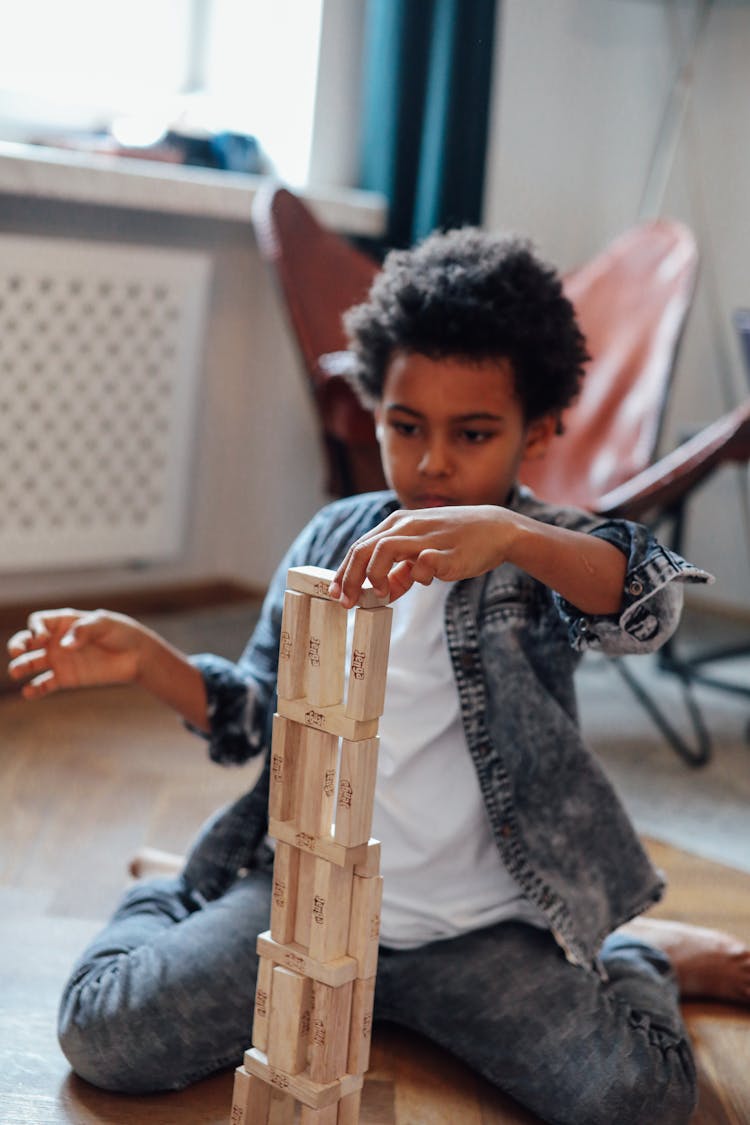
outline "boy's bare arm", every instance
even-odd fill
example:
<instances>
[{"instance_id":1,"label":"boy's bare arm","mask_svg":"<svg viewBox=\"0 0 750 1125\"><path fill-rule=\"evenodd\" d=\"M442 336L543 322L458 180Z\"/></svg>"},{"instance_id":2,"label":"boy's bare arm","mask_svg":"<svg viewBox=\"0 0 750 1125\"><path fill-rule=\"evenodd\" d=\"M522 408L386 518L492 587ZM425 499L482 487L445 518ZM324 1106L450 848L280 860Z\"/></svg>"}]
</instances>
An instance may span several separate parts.
<instances>
[{"instance_id":1,"label":"boy's bare arm","mask_svg":"<svg viewBox=\"0 0 750 1125\"><path fill-rule=\"evenodd\" d=\"M39 611L30 616L27 628L15 634L8 643L10 677L25 682L21 692L26 699L36 699L60 690L99 685L137 683L200 729L206 730L208 726L205 688L200 674L180 652L155 633L131 618L104 610L88 612L71 609Z\"/></svg>"},{"instance_id":2,"label":"boy's bare arm","mask_svg":"<svg viewBox=\"0 0 750 1125\"><path fill-rule=\"evenodd\" d=\"M508 561L558 592L582 612L593 615L618 613L621 605L626 562L621 550L596 537L545 524L506 509L488 505L397 511L351 546L336 575L330 591L346 605L352 605L366 576L378 593L397 599L416 581L426 585L434 578L451 581L480 575Z\"/></svg>"}]
</instances>

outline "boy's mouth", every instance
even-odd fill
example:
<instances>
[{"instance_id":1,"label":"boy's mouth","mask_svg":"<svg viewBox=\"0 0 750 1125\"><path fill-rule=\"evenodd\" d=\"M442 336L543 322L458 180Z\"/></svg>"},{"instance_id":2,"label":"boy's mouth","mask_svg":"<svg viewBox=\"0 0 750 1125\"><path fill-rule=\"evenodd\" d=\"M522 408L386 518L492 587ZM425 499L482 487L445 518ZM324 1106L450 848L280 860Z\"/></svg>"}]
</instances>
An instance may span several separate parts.
<instances>
[{"instance_id":1,"label":"boy's mouth","mask_svg":"<svg viewBox=\"0 0 750 1125\"><path fill-rule=\"evenodd\" d=\"M414 501L417 506L422 508L451 506L455 506L458 502L455 498L441 494L425 493L414 496Z\"/></svg>"}]
</instances>

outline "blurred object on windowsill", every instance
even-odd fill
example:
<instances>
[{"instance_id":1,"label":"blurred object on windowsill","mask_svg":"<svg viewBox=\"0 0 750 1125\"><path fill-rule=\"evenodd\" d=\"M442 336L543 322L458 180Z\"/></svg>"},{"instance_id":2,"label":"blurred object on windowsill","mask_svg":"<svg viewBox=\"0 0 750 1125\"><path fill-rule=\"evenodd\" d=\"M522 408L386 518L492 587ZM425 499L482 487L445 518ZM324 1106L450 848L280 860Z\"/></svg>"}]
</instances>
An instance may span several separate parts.
<instances>
[{"instance_id":1,"label":"blurred object on windowsill","mask_svg":"<svg viewBox=\"0 0 750 1125\"><path fill-rule=\"evenodd\" d=\"M123 143L108 131L33 137L29 143L75 151L195 166L249 174L262 174L268 170L268 164L255 137L234 132L194 133L168 129L155 140L146 144Z\"/></svg>"}]
</instances>

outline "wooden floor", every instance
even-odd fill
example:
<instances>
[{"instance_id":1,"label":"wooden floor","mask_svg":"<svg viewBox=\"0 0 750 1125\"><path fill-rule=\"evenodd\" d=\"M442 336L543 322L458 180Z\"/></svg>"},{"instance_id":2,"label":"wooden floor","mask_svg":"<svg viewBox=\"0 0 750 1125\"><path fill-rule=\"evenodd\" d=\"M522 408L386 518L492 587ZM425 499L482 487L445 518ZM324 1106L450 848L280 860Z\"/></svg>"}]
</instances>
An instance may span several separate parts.
<instances>
[{"instance_id":1,"label":"wooden floor","mask_svg":"<svg viewBox=\"0 0 750 1125\"><path fill-rule=\"evenodd\" d=\"M199 1125L226 1124L231 1100L231 1074L220 1075L179 1094L129 1099L102 1093L71 1076L53 1035L58 992L75 955L113 905L123 885L126 860L143 843L182 851L203 816L250 785L253 769L221 770L207 763L201 743L149 699L132 689L109 690L50 699L32 707L11 696L0 698L0 1121L4 1125ZM363 1102L362 1125L508 1125L536 1121L443 1052L397 1028L377 1028ZM748 1125L750 1121L750 1012L724 1005L692 1004L684 1006L700 1067L701 1101L693 1125ZM732 929L750 942L750 877L651 841L652 855L670 876L670 892L659 913Z\"/></svg>"}]
</instances>

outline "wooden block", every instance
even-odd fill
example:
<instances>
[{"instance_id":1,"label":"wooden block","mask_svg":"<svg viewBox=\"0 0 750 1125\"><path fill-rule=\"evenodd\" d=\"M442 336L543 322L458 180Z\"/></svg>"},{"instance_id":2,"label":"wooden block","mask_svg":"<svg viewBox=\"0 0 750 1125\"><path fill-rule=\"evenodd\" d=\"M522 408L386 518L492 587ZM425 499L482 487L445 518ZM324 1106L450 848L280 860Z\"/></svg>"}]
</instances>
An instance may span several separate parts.
<instances>
[{"instance_id":1,"label":"wooden block","mask_svg":"<svg viewBox=\"0 0 750 1125\"><path fill-rule=\"evenodd\" d=\"M313 566L305 566L289 569L287 577L287 585L289 589L301 592L319 598L329 598L328 589L336 572ZM380 606L385 606L388 602L388 596L379 596L374 590L370 582L366 580L362 588L356 604L361 607L372 608Z\"/></svg>"},{"instance_id":2,"label":"wooden block","mask_svg":"<svg viewBox=\"0 0 750 1125\"><path fill-rule=\"evenodd\" d=\"M310 1027L312 999L312 984L311 979L276 964L273 970L271 1013L269 1023L267 1052L269 1064L289 1074L297 1074L306 1068L307 1043Z\"/></svg>"},{"instance_id":3,"label":"wooden block","mask_svg":"<svg viewBox=\"0 0 750 1125\"><path fill-rule=\"evenodd\" d=\"M392 609L385 607L377 609L356 609L352 648L352 653L347 690L346 715L359 720L366 720L378 717L383 713L392 617Z\"/></svg>"},{"instance_id":4,"label":"wooden block","mask_svg":"<svg viewBox=\"0 0 750 1125\"><path fill-rule=\"evenodd\" d=\"M310 1077L316 1082L329 1082L347 1073L347 1066L350 1032L350 1015L352 1000L352 981L335 989L316 981L313 991L313 1004L308 1056Z\"/></svg>"},{"instance_id":5,"label":"wooden block","mask_svg":"<svg viewBox=\"0 0 750 1125\"><path fill-rule=\"evenodd\" d=\"M335 735L304 727L302 731L299 762L295 825L298 831L313 836L330 837L335 805L338 750L338 740Z\"/></svg>"},{"instance_id":6,"label":"wooden block","mask_svg":"<svg viewBox=\"0 0 750 1125\"><path fill-rule=\"evenodd\" d=\"M372 824L374 797L377 771L379 739L375 738L356 742L342 739L341 754L334 834L336 841L346 846L355 846L369 841Z\"/></svg>"},{"instance_id":7,"label":"wooden block","mask_svg":"<svg viewBox=\"0 0 750 1125\"><path fill-rule=\"evenodd\" d=\"M295 943L283 945L274 942L269 930L258 936L256 946L259 955L309 978L336 987L356 978L358 965L355 958L344 956L325 963L320 962L311 957L305 948Z\"/></svg>"},{"instance_id":8,"label":"wooden block","mask_svg":"<svg viewBox=\"0 0 750 1125\"><path fill-rule=\"evenodd\" d=\"M369 844L364 844L349 848L328 837L319 837L298 831L293 825L285 822L270 820L268 830L270 835L278 840L289 843L303 851L317 857L324 858L330 862L341 866L369 864Z\"/></svg>"},{"instance_id":9,"label":"wooden block","mask_svg":"<svg viewBox=\"0 0 750 1125\"><path fill-rule=\"evenodd\" d=\"M369 1066L376 976L355 980L353 984L348 1056L346 1070L352 1074L364 1074Z\"/></svg>"},{"instance_id":10,"label":"wooden block","mask_svg":"<svg viewBox=\"0 0 750 1125\"><path fill-rule=\"evenodd\" d=\"M315 856L309 853L296 848L299 859L299 869L297 891L297 905L293 941L306 948L309 949L315 874Z\"/></svg>"},{"instance_id":11,"label":"wooden block","mask_svg":"<svg viewBox=\"0 0 750 1125\"><path fill-rule=\"evenodd\" d=\"M344 867L316 858L311 930L309 948L311 957L324 963L347 954L352 896L353 870L351 866Z\"/></svg>"},{"instance_id":12,"label":"wooden block","mask_svg":"<svg viewBox=\"0 0 750 1125\"><path fill-rule=\"evenodd\" d=\"M261 1121L258 1125L294 1125L296 1102L294 1097L269 1087L271 1094L267 1123Z\"/></svg>"},{"instance_id":13,"label":"wooden block","mask_svg":"<svg viewBox=\"0 0 750 1125\"><path fill-rule=\"evenodd\" d=\"M364 860L355 864L354 869L355 875L371 878L380 875L381 844L378 840L371 838L368 843L366 856Z\"/></svg>"},{"instance_id":14,"label":"wooden block","mask_svg":"<svg viewBox=\"0 0 750 1125\"><path fill-rule=\"evenodd\" d=\"M328 1084L314 1083L306 1073L291 1075L271 1065L266 1055L255 1047L245 1051L244 1060L245 1070L269 1083L273 1088L290 1095L312 1108L319 1108L328 1105L361 1089L363 1084L363 1076L348 1074Z\"/></svg>"},{"instance_id":15,"label":"wooden block","mask_svg":"<svg viewBox=\"0 0 750 1125\"><path fill-rule=\"evenodd\" d=\"M283 944L295 939L295 919L297 911L297 897L300 850L282 841L277 841L273 872L272 895L270 922L271 932L274 940Z\"/></svg>"},{"instance_id":16,"label":"wooden block","mask_svg":"<svg viewBox=\"0 0 750 1125\"><path fill-rule=\"evenodd\" d=\"M350 928L347 952L358 960L358 977L366 978L376 974L377 965L383 884L383 877L365 878L355 875L353 879Z\"/></svg>"},{"instance_id":17,"label":"wooden block","mask_svg":"<svg viewBox=\"0 0 750 1125\"><path fill-rule=\"evenodd\" d=\"M303 697L305 689L305 669L309 628L310 597L287 589L284 596L280 638L277 679L277 693L280 698L295 699Z\"/></svg>"},{"instance_id":18,"label":"wooden block","mask_svg":"<svg viewBox=\"0 0 750 1125\"><path fill-rule=\"evenodd\" d=\"M230 1125L294 1125L295 1099L275 1089L264 1080L249 1073L242 1067L238 1067L235 1073L233 1104ZM337 1109L338 1103L332 1105Z\"/></svg>"},{"instance_id":19,"label":"wooden block","mask_svg":"<svg viewBox=\"0 0 750 1125\"><path fill-rule=\"evenodd\" d=\"M299 1120L299 1125L337 1125L339 1103L333 1103L322 1108L316 1109L302 1105Z\"/></svg>"},{"instance_id":20,"label":"wooden block","mask_svg":"<svg viewBox=\"0 0 750 1125\"><path fill-rule=\"evenodd\" d=\"M267 1051L268 1023L271 1007L271 991L274 962L266 957L260 957L256 983L252 1040L253 1045L264 1051Z\"/></svg>"},{"instance_id":21,"label":"wooden block","mask_svg":"<svg viewBox=\"0 0 750 1125\"><path fill-rule=\"evenodd\" d=\"M314 597L310 602L308 643L305 680L305 697L312 706L323 707L341 703L344 697L347 620L347 610L337 603Z\"/></svg>"},{"instance_id":22,"label":"wooden block","mask_svg":"<svg viewBox=\"0 0 750 1125\"><path fill-rule=\"evenodd\" d=\"M358 1090L342 1098L338 1103L336 1125L359 1125L362 1091Z\"/></svg>"},{"instance_id":23,"label":"wooden block","mask_svg":"<svg viewBox=\"0 0 750 1125\"><path fill-rule=\"evenodd\" d=\"M271 763L269 789L269 817L283 821L294 820L296 813L295 803L298 789L298 773L301 741L305 728L276 713L273 720L273 730L271 752Z\"/></svg>"},{"instance_id":24,"label":"wooden block","mask_svg":"<svg viewBox=\"0 0 750 1125\"><path fill-rule=\"evenodd\" d=\"M260 1122L264 1125L268 1118L271 1098L271 1087L260 1078L249 1073L242 1067L238 1067L235 1071L233 1094L233 1101L230 1119L230 1125L253 1125Z\"/></svg>"},{"instance_id":25,"label":"wooden block","mask_svg":"<svg viewBox=\"0 0 750 1125\"><path fill-rule=\"evenodd\" d=\"M338 704L327 707L313 707L307 700L299 698L289 699L279 697L278 712L283 716L312 729L323 731L355 741L374 737L378 730L378 719L362 721L354 719L346 715L343 704Z\"/></svg>"}]
</instances>

